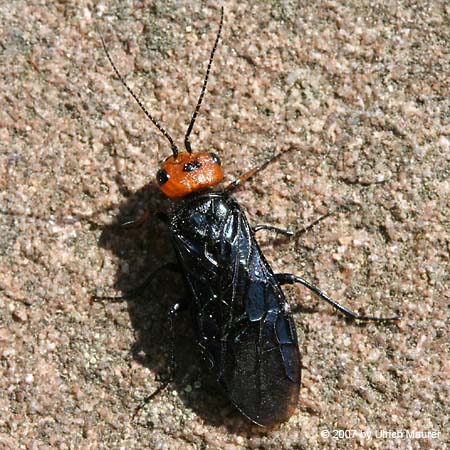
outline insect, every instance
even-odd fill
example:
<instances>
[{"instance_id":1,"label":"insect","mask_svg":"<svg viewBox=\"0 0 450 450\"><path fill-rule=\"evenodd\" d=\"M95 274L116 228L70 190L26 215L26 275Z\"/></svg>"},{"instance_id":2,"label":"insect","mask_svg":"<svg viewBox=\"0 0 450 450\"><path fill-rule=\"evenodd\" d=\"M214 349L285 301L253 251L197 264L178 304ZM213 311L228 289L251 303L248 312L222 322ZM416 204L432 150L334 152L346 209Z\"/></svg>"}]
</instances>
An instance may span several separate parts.
<instances>
[{"instance_id":1,"label":"insect","mask_svg":"<svg viewBox=\"0 0 450 450\"><path fill-rule=\"evenodd\" d=\"M399 318L362 317L342 306L312 284L300 277L289 273L275 274L263 254L255 238L255 233L263 228L289 236L296 236L310 227L295 231L268 226L251 227L244 212L231 194L246 181L269 164L276 156L258 168L251 170L222 190L214 190L224 177L219 156L210 152L193 152L189 139L205 93L212 63L223 25L224 13L222 8L219 27L209 60L200 95L184 139L185 151L180 151L172 138L146 109L125 81L112 61L102 36L100 35L105 52L117 76L147 116L170 143L172 154L162 164L156 175L156 180L162 192L173 201L168 214L168 225L173 245L189 296L187 303L192 315L198 343L230 401L244 416L260 426L272 426L288 420L297 407L300 387L301 361L295 325L281 286L300 282L349 318L361 320L391 321ZM173 311L180 309L178 304Z\"/></svg>"}]
</instances>

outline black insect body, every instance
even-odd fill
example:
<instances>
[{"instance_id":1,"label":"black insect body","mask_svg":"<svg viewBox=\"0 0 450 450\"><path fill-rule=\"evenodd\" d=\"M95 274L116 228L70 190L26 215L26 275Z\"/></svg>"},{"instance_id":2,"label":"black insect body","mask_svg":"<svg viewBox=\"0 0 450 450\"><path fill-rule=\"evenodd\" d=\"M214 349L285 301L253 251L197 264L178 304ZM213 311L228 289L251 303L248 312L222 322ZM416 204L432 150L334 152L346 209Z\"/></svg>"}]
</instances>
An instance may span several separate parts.
<instances>
[{"instance_id":1,"label":"black insect body","mask_svg":"<svg viewBox=\"0 0 450 450\"><path fill-rule=\"evenodd\" d=\"M265 167L279 155L247 173L219 193L210 189L223 179L221 163L216 153L192 152L189 138L204 95L213 58L223 24L223 8L219 29L210 57L200 96L185 136L185 151L180 152L170 136L145 108L118 72L101 37L106 54L117 75L147 116L169 141L173 154L163 162L155 179L165 195L175 200L169 212L169 227L174 247L190 296L188 303L193 319L199 345L209 360L218 379L232 403L250 420L262 426L271 426L287 420L295 410L299 395L301 368L300 357L295 326L280 284L301 283L350 318L362 320L397 320L398 318L361 317L337 303L316 287L300 277L290 274L274 274L257 243L254 234L258 229L266 229L290 236L297 235L307 229L292 232L269 226L251 228L242 209L229 193Z\"/></svg>"},{"instance_id":2,"label":"black insect body","mask_svg":"<svg viewBox=\"0 0 450 450\"><path fill-rule=\"evenodd\" d=\"M231 401L245 416L262 426L286 421L297 407L300 384L300 357L295 326L287 307L285 297L275 276L260 249L244 213L236 201L225 192L216 192L196 196L175 207L170 219L170 229L175 249L191 295L191 309L199 343Z\"/></svg>"}]
</instances>

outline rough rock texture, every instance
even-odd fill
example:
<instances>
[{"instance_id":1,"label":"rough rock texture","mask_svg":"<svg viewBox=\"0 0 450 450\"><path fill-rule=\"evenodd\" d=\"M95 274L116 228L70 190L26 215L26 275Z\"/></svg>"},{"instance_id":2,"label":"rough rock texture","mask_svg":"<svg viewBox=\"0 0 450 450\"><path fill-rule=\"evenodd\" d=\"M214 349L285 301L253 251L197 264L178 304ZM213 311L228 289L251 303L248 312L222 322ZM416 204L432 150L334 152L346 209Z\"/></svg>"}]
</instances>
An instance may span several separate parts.
<instances>
[{"instance_id":1,"label":"rough rock texture","mask_svg":"<svg viewBox=\"0 0 450 450\"><path fill-rule=\"evenodd\" d=\"M354 1L225 1L225 23L207 94L192 137L193 147L220 153L229 181L282 149L294 148L236 194L252 223L268 223L295 229L342 205L348 205L293 242L262 231L259 240L276 271L293 271L314 282L337 300L361 313L404 317L398 325L360 324L348 322L301 287L286 290L296 319L304 365L300 405L292 419L275 430L262 430L242 419L224 399L195 347L188 314L177 319L175 355L179 368L176 380L133 418L134 407L165 378L169 358L167 310L184 289L178 275L164 273L141 297L121 302L92 302L93 293L116 295L142 281L151 270L174 257L163 225L154 222L135 230L106 225L137 217L146 208L153 212L164 208L164 200L151 184L159 164L170 152L166 141L141 112L114 75L102 49L94 20L95 16L118 67L152 113L180 144L197 98L220 16L220 3L208 1L45 2L17 0L0 5L0 203L0 448L15 449L123 448L186 449L444 448L449 438L449 303L450 8L447 1L414 2ZM407 437L406 432L429 433L425 436Z\"/></svg>"}]
</instances>

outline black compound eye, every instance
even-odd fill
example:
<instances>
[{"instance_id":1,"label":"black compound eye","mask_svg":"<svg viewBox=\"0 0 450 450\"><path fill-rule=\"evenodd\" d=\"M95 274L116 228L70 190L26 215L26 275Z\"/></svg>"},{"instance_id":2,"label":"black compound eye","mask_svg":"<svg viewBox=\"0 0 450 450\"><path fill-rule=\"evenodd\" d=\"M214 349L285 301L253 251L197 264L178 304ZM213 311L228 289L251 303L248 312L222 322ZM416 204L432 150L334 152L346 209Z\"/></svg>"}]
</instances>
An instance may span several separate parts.
<instances>
[{"instance_id":1,"label":"black compound eye","mask_svg":"<svg viewBox=\"0 0 450 450\"><path fill-rule=\"evenodd\" d=\"M162 185L166 183L170 178L170 177L166 170L162 169L159 169L156 175L156 179L159 185Z\"/></svg>"},{"instance_id":2,"label":"black compound eye","mask_svg":"<svg viewBox=\"0 0 450 450\"><path fill-rule=\"evenodd\" d=\"M216 164L220 166L221 165L221 161L217 154L215 153L210 153L210 155L212 159L212 161Z\"/></svg>"},{"instance_id":3,"label":"black compound eye","mask_svg":"<svg viewBox=\"0 0 450 450\"><path fill-rule=\"evenodd\" d=\"M183 170L185 172L190 172L199 168L202 166L202 163L198 161L192 161L194 162L187 163L184 165Z\"/></svg>"}]
</instances>

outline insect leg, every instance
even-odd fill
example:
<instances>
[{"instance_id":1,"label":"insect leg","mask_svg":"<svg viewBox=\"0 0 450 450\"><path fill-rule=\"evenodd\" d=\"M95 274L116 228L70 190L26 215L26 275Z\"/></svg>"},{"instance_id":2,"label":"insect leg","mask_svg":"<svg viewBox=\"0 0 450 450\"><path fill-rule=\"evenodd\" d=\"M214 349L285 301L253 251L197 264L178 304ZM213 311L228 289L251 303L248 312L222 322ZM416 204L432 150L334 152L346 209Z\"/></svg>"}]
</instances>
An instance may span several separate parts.
<instances>
[{"instance_id":1,"label":"insect leg","mask_svg":"<svg viewBox=\"0 0 450 450\"><path fill-rule=\"evenodd\" d=\"M232 182L225 188L225 191L230 192L234 191L243 184L250 179L255 175L266 168L270 164L274 162L286 153L287 153L297 148L292 146L287 149L276 154L263 163L263 164L248 171Z\"/></svg>"},{"instance_id":2,"label":"insect leg","mask_svg":"<svg viewBox=\"0 0 450 450\"><path fill-rule=\"evenodd\" d=\"M299 283L305 286L312 291L323 300L327 302L339 311L348 318L363 321L396 321L401 319L400 316L384 318L386 317L361 316L349 309L341 305L334 300L325 293L315 286L304 279L298 276L292 274L286 273L282 273L280 274L276 274L277 281L282 285L285 284L290 284Z\"/></svg>"},{"instance_id":3,"label":"insect leg","mask_svg":"<svg viewBox=\"0 0 450 450\"><path fill-rule=\"evenodd\" d=\"M154 271L147 276L143 283L136 287L129 290L125 291L123 295L119 296L100 296L94 295L90 298L93 300L100 300L121 301L132 298L137 297L148 287L156 276L164 270L168 270L174 272L179 272L179 267L177 263L167 263Z\"/></svg>"},{"instance_id":4,"label":"insect leg","mask_svg":"<svg viewBox=\"0 0 450 450\"><path fill-rule=\"evenodd\" d=\"M40 221L47 223L52 220L61 226L74 224L78 222L87 223L90 227L91 230L103 229L108 224L96 222L93 218L118 207L120 205L112 203L107 206L90 214L74 213L64 212L64 214L58 217L52 215L46 216L36 213L20 213L4 209L0 209L0 214L13 217L23 217L30 218L36 221Z\"/></svg>"},{"instance_id":5,"label":"insect leg","mask_svg":"<svg viewBox=\"0 0 450 450\"><path fill-rule=\"evenodd\" d=\"M328 217L333 214L336 210L330 212L321 216L309 224L299 229L295 230L289 230L280 228L275 226L267 225L258 225L252 228L255 233L261 230L266 230L273 231L279 234L290 237L295 237L306 232L324 219Z\"/></svg>"},{"instance_id":6,"label":"insect leg","mask_svg":"<svg viewBox=\"0 0 450 450\"><path fill-rule=\"evenodd\" d=\"M344 209L348 209L351 204L346 204L337 207L325 214L319 217L309 224L299 229L295 230L289 230L280 228L275 226L267 225L258 225L253 228L253 232L257 232L261 230L266 230L273 231L279 234L289 237L295 237L300 235L304 233L312 228L323 220L329 217L334 214L338 211Z\"/></svg>"},{"instance_id":7,"label":"insect leg","mask_svg":"<svg viewBox=\"0 0 450 450\"><path fill-rule=\"evenodd\" d=\"M160 220L164 222L168 222L168 216L163 212L159 211L151 215L149 210L145 210L141 215L134 219L124 222L120 223L119 226L125 229L139 228L147 222L151 218L155 217Z\"/></svg>"},{"instance_id":8,"label":"insect leg","mask_svg":"<svg viewBox=\"0 0 450 450\"><path fill-rule=\"evenodd\" d=\"M169 343L170 359L167 380L162 383L156 390L149 395L144 398L136 407L133 414L132 418L134 419L141 409L145 407L149 402L152 399L156 396L161 392L166 389L169 384L173 381L175 373L176 368L175 355L174 351L175 349L175 335L173 321L177 316L180 311L184 310L188 302L182 299L171 307L168 314L169 328Z\"/></svg>"}]
</instances>

